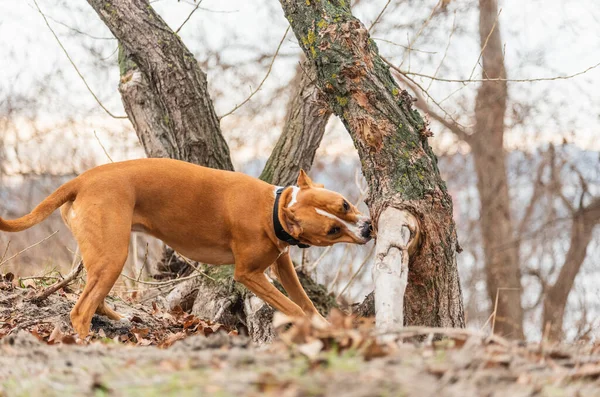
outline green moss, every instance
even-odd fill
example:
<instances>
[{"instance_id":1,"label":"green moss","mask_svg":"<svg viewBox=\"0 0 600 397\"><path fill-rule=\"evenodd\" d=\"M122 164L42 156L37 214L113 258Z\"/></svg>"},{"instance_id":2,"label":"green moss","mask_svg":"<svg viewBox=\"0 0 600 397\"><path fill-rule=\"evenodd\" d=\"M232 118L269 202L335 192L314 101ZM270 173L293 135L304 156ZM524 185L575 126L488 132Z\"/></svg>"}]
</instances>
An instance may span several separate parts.
<instances>
[{"instance_id":1,"label":"green moss","mask_svg":"<svg viewBox=\"0 0 600 397\"><path fill-rule=\"evenodd\" d=\"M348 101L348 99L344 97L338 96L337 95L336 99L339 105L343 107L347 105Z\"/></svg>"},{"instance_id":2,"label":"green moss","mask_svg":"<svg viewBox=\"0 0 600 397\"><path fill-rule=\"evenodd\" d=\"M316 36L314 30L310 29L307 35L307 40L309 44L313 44L315 41Z\"/></svg>"},{"instance_id":3,"label":"green moss","mask_svg":"<svg viewBox=\"0 0 600 397\"><path fill-rule=\"evenodd\" d=\"M323 19L321 19L317 24L317 27L318 25L319 29L323 29L327 27L328 25L328 23Z\"/></svg>"},{"instance_id":4,"label":"green moss","mask_svg":"<svg viewBox=\"0 0 600 397\"><path fill-rule=\"evenodd\" d=\"M392 94L395 96L398 96L399 95L399 91L397 87L394 87L392 90Z\"/></svg>"},{"instance_id":5,"label":"green moss","mask_svg":"<svg viewBox=\"0 0 600 397\"><path fill-rule=\"evenodd\" d=\"M314 46L311 46L310 49L312 57L315 58L317 57L317 53Z\"/></svg>"}]
</instances>

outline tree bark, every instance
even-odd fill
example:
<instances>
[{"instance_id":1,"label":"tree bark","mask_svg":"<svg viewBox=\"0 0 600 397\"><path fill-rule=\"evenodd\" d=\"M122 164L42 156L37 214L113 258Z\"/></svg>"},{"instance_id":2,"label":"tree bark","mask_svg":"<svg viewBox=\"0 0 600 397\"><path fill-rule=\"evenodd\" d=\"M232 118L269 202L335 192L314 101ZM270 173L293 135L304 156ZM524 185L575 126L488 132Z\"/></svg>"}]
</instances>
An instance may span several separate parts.
<instances>
[{"instance_id":1,"label":"tree bark","mask_svg":"<svg viewBox=\"0 0 600 397\"><path fill-rule=\"evenodd\" d=\"M572 223L570 239L570 245L566 255L564 263L554 284L547 289L543 305L543 312L542 331L550 341L559 341L563 339L563 324L565 308L576 277L585 259L587 248L592 238L592 234L595 227L600 221L600 198L596 198L586 207L582 208L575 212Z\"/></svg>"},{"instance_id":2,"label":"tree bark","mask_svg":"<svg viewBox=\"0 0 600 397\"><path fill-rule=\"evenodd\" d=\"M495 332L506 337L523 340L523 312L521 302L521 276L519 258L519 248L514 235L514 228L511 216L505 153L503 143L505 127L504 120L508 98L506 81L483 81L478 91L475 106L475 129L470 141L478 180L477 184L480 201L480 221L485 259L485 268L488 296L493 305L498 295L498 304L495 316ZM498 8L496 0L479 0L480 11L479 30L483 65L482 78L506 78L501 39L498 22Z\"/></svg>"},{"instance_id":3,"label":"tree bark","mask_svg":"<svg viewBox=\"0 0 600 397\"><path fill-rule=\"evenodd\" d=\"M315 82L316 77L313 65L303 59L297 68L295 76L291 83L292 89L290 100L288 104L283 130L261 174L260 179L281 186L286 186L295 184L299 171L303 168L307 173L312 166L315 154L320 144L328 121L331 114L328 104L322 100Z\"/></svg>"},{"instance_id":4,"label":"tree bark","mask_svg":"<svg viewBox=\"0 0 600 397\"><path fill-rule=\"evenodd\" d=\"M122 0L103 1L89 0L90 3L120 42L119 61L121 80L119 87L126 111L146 152L149 157L169 157L219 169L232 169L229 151L220 131L218 122L207 90L206 77L186 47L154 11L147 1L139 0L129 2ZM233 281L232 266L210 267L195 263L194 267L202 269L205 275L182 283L167 296L170 306L179 305L189 306L191 311L200 316L232 326L241 326L246 328L254 341L261 342L269 341L274 335L271 325L272 309L243 287ZM319 105L313 81L302 76L296 79L298 86L290 102L286 125L265 177L272 183L293 183L301 166L309 169L322 136L330 112ZM194 270L167 246L159 268L163 276L190 275ZM311 298L324 315L335 304L326 291L303 274L298 275Z\"/></svg>"},{"instance_id":5,"label":"tree bark","mask_svg":"<svg viewBox=\"0 0 600 397\"><path fill-rule=\"evenodd\" d=\"M123 85L122 90L127 96L127 87L132 89L131 100L125 101L125 107L143 146L158 144L159 148L152 148L148 152L207 166L220 169L233 170L228 147L220 131L219 123L207 90L206 76L191 53L179 38L145 0L87 0L118 40L125 55L130 58L131 62L121 62L122 80L131 86ZM147 89L154 94L147 97L140 96ZM136 83L143 88L136 91ZM140 104L138 108L132 107L133 103Z\"/></svg>"},{"instance_id":6,"label":"tree bark","mask_svg":"<svg viewBox=\"0 0 600 397\"><path fill-rule=\"evenodd\" d=\"M343 122L352 137L361 159L362 169L370 188L368 203L373 221L377 224L380 214L388 207L407 212L418 220L421 237L419 247L410 256L410 268L404 306L405 324L464 327L464 316L461 292L456 263L457 239L452 214L452 201L440 176L436 158L427 142L430 133L419 113L412 108L412 98L397 86L363 24L352 16L348 1L329 1L279 0L305 54L315 65L318 85L333 111Z\"/></svg>"}]
</instances>

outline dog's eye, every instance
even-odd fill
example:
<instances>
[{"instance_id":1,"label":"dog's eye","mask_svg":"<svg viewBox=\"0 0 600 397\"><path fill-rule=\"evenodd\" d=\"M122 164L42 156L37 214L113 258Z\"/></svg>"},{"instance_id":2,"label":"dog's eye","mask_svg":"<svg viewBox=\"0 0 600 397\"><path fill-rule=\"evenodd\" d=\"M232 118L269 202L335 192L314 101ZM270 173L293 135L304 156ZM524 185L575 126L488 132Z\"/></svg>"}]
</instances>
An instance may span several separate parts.
<instances>
[{"instance_id":1,"label":"dog's eye","mask_svg":"<svg viewBox=\"0 0 600 397\"><path fill-rule=\"evenodd\" d=\"M350 207L347 201L344 200L343 204L343 208L345 212L348 212L350 208Z\"/></svg>"},{"instance_id":2,"label":"dog's eye","mask_svg":"<svg viewBox=\"0 0 600 397\"><path fill-rule=\"evenodd\" d=\"M334 235L339 233L340 232L340 228L338 227L333 227L328 231L328 235Z\"/></svg>"}]
</instances>

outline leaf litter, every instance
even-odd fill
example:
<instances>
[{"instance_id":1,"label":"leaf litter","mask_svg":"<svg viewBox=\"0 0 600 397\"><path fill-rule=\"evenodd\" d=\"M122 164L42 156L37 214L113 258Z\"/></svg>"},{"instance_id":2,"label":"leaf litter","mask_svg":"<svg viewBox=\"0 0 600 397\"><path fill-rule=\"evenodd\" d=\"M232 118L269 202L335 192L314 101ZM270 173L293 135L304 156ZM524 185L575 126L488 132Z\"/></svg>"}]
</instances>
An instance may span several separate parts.
<instances>
[{"instance_id":1,"label":"leaf litter","mask_svg":"<svg viewBox=\"0 0 600 397\"><path fill-rule=\"evenodd\" d=\"M210 395L361 396L384 395L449 396L600 396L600 344L589 343L568 345L532 344L512 342L477 331L418 327L406 327L384 338L375 333L372 320L355 318L334 310L328 317L329 324L302 318L291 318L279 313L273 319L279 337L270 345L257 346L235 330L194 316L178 308L168 311L158 302L139 304L112 298L107 302L126 317L126 321L114 321L94 315L91 336L83 340L78 339L70 326L69 313L78 296L74 290L62 289L36 305L28 299L34 291L43 287L38 283L25 285L12 274L0 275L0 395L159 395Z\"/></svg>"}]
</instances>

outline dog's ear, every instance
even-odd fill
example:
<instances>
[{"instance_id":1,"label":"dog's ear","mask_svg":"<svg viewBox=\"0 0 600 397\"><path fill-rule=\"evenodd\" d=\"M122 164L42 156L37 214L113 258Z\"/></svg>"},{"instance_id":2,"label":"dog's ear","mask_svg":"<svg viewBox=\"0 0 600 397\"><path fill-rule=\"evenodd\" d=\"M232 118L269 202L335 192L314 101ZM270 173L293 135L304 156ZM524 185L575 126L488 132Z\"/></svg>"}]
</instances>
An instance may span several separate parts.
<instances>
[{"instance_id":1,"label":"dog's ear","mask_svg":"<svg viewBox=\"0 0 600 397\"><path fill-rule=\"evenodd\" d=\"M301 235L303 230L298 221L295 215L293 210L284 207L282 208L283 214L283 219L287 230L290 235L297 239Z\"/></svg>"},{"instance_id":2,"label":"dog's ear","mask_svg":"<svg viewBox=\"0 0 600 397\"><path fill-rule=\"evenodd\" d=\"M324 185L319 183L313 183L313 187L316 188L324 188Z\"/></svg>"},{"instance_id":3,"label":"dog's ear","mask_svg":"<svg viewBox=\"0 0 600 397\"><path fill-rule=\"evenodd\" d=\"M308 176L303 169L301 169L297 180L297 184L300 189L307 189L313 187L314 185L312 181Z\"/></svg>"}]
</instances>

